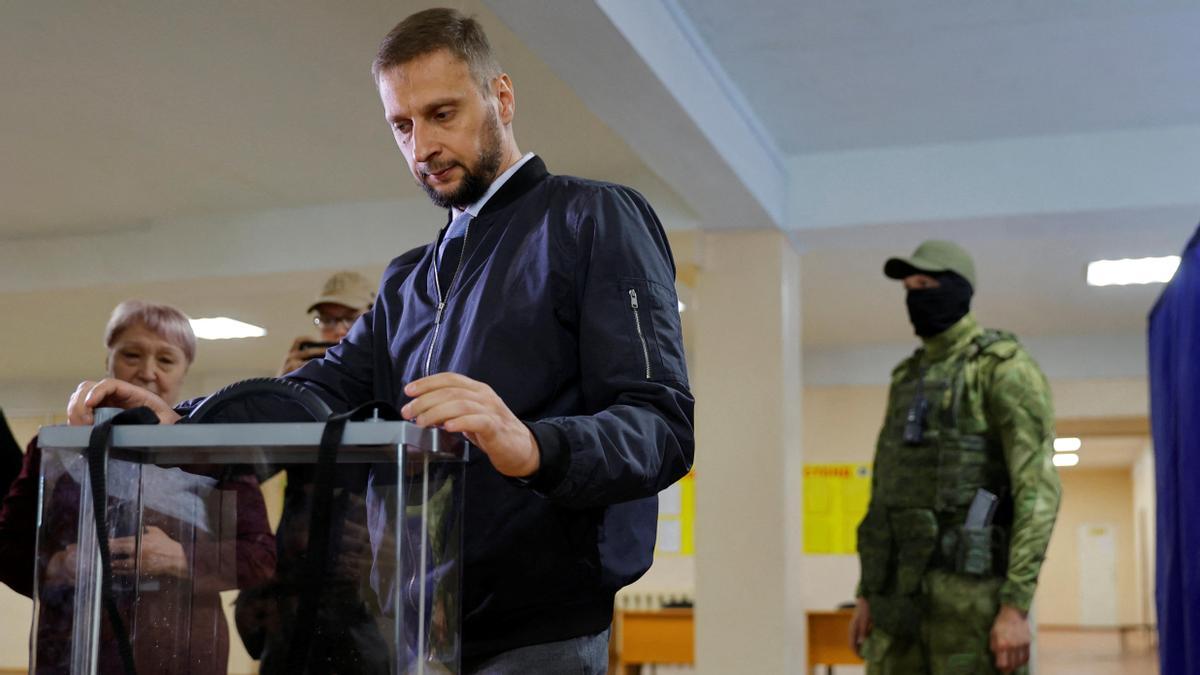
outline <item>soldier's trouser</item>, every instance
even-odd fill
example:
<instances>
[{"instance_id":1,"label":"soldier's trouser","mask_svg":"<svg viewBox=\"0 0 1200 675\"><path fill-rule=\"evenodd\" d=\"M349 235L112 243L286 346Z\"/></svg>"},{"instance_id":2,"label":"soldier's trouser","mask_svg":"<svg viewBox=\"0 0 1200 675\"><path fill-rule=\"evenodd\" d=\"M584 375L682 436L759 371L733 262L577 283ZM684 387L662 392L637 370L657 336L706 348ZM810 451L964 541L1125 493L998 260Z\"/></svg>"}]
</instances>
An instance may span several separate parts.
<instances>
[{"instance_id":1,"label":"soldier's trouser","mask_svg":"<svg viewBox=\"0 0 1200 675\"><path fill-rule=\"evenodd\" d=\"M866 675L991 675L999 672L995 667L995 659L990 649L990 632L999 608L998 594L1002 579L994 578L985 579L942 571L929 571L921 583L927 604L919 639L898 640L875 627L863 645L862 654L867 663ZM1027 666L1014 672L1027 675Z\"/></svg>"}]
</instances>

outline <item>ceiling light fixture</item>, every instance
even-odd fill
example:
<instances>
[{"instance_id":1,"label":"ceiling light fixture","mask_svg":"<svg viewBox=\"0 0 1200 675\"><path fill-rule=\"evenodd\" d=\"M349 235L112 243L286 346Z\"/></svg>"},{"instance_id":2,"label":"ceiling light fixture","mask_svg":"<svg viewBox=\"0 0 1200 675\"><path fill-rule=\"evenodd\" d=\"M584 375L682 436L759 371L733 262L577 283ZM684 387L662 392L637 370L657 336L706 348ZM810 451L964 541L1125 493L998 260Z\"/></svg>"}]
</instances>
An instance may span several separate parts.
<instances>
[{"instance_id":1,"label":"ceiling light fixture","mask_svg":"<svg viewBox=\"0 0 1200 675\"><path fill-rule=\"evenodd\" d=\"M1053 465L1061 467L1068 467L1077 465L1079 462L1079 455L1072 453L1054 454L1053 461Z\"/></svg>"},{"instance_id":2,"label":"ceiling light fixture","mask_svg":"<svg viewBox=\"0 0 1200 675\"><path fill-rule=\"evenodd\" d=\"M1081 441L1079 438L1071 437L1064 437L1062 438L1056 438L1053 444L1055 452L1077 452L1081 447Z\"/></svg>"},{"instance_id":3,"label":"ceiling light fixture","mask_svg":"<svg viewBox=\"0 0 1200 675\"><path fill-rule=\"evenodd\" d=\"M235 339L261 337L268 333L264 328L226 317L206 317L208 318L191 319L190 323L197 338L208 340Z\"/></svg>"},{"instance_id":4,"label":"ceiling light fixture","mask_svg":"<svg viewBox=\"0 0 1200 675\"><path fill-rule=\"evenodd\" d=\"M1180 262L1179 256L1165 256L1133 259L1101 260L1090 262L1087 268L1087 284L1091 286L1099 286L1165 283L1171 280Z\"/></svg>"}]
</instances>

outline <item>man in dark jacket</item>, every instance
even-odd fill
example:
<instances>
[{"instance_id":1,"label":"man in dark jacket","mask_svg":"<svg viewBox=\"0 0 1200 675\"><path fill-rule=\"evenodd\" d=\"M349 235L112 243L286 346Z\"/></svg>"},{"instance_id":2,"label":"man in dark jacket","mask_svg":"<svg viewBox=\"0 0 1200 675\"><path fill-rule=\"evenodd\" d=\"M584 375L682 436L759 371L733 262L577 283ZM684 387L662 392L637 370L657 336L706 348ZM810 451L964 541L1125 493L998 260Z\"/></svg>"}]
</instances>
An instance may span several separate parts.
<instances>
[{"instance_id":1,"label":"man in dark jacket","mask_svg":"<svg viewBox=\"0 0 1200 675\"><path fill-rule=\"evenodd\" d=\"M324 359L312 361L291 376L343 409L374 399L395 402L409 421L463 433L480 450L468 465L464 555L463 658L466 672L605 672L614 593L643 574L652 561L659 491L687 473L693 460L693 398L688 387L674 284L674 264L662 226L643 197L628 187L550 174L539 157L520 154L511 129L516 99L510 78L499 69L480 25L454 10L435 9L413 14L384 38L373 68L387 121L415 179L435 203L448 209L448 224L434 243L399 256L385 272L375 306ZM83 384L71 401L72 422L91 423L91 406L151 404L166 422L178 416L168 408L104 382Z\"/></svg>"}]
</instances>

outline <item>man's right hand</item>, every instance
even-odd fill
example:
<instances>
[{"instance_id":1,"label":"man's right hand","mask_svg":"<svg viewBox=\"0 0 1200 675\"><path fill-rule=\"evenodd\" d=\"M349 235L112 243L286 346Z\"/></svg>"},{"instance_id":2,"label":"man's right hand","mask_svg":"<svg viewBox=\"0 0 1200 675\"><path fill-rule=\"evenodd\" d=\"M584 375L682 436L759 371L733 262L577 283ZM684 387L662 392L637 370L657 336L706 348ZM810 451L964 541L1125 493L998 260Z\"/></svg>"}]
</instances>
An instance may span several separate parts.
<instances>
[{"instance_id":1,"label":"man's right hand","mask_svg":"<svg viewBox=\"0 0 1200 675\"><path fill-rule=\"evenodd\" d=\"M856 605L850 625L849 638L851 649L861 656L861 646L873 628L869 604L865 598L860 597L856 599Z\"/></svg>"},{"instance_id":2,"label":"man's right hand","mask_svg":"<svg viewBox=\"0 0 1200 675\"><path fill-rule=\"evenodd\" d=\"M107 378L98 382L87 381L81 382L70 398L68 405L68 423L72 425L92 425L94 421L94 409L101 407L111 407L130 409L143 406L151 409L158 417L161 424L172 424L181 418L165 401L150 391L128 382L111 378Z\"/></svg>"},{"instance_id":3,"label":"man's right hand","mask_svg":"<svg viewBox=\"0 0 1200 675\"><path fill-rule=\"evenodd\" d=\"M280 372L278 376L283 376L297 369L310 360L324 357L327 347L310 347L306 349L300 349L301 345L306 342L314 342L312 337L302 336L295 339L286 357Z\"/></svg>"}]
</instances>

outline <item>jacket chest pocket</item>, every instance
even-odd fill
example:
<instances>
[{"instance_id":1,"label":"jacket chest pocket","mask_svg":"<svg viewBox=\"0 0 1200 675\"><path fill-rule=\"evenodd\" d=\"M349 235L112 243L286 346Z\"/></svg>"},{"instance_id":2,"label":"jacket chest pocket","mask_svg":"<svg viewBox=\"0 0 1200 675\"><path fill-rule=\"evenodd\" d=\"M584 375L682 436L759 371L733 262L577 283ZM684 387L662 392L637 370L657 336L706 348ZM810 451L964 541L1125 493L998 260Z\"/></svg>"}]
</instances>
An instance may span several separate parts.
<instances>
[{"instance_id":1,"label":"jacket chest pocket","mask_svg":"<svg viewBox=\"0 0 1200 675\"><path fill-rule=\"evenodd\" d=\"M682 342L682 332L676 294L673 288L642 278L624 277L619 280L618 301L623 308L620 319L628 346L623 357L629 360L629 367L634 368L646 380L687 382Z\"/></svg>"}]
</instances>

